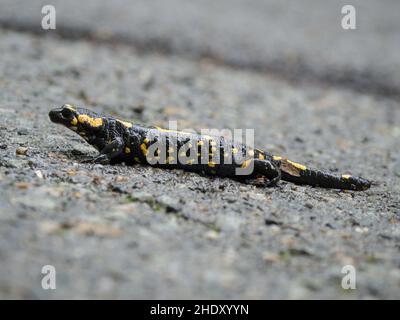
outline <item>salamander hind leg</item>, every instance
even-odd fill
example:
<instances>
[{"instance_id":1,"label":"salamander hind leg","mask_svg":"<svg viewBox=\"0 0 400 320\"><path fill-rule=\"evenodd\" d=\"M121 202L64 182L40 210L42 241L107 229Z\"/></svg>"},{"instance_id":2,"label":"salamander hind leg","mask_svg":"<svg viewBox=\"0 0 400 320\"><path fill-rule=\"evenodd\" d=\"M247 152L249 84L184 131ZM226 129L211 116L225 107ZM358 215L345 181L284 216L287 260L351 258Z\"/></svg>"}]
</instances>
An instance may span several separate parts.
<instances>
[{"instance_id":1,"label":"salamander hind leg","mask_svg":"<svg viewBox=\"0 0 400 320\"><path fill-rule=\"evenodd\" d=\"M259 174L267 178L269 180L263 185L268 186L274 186L280 181L281 177L281 171L279 167L275 162L265 159L264 160L254 159L254 171L255 175Z\"/></svg>"}]
</instances>

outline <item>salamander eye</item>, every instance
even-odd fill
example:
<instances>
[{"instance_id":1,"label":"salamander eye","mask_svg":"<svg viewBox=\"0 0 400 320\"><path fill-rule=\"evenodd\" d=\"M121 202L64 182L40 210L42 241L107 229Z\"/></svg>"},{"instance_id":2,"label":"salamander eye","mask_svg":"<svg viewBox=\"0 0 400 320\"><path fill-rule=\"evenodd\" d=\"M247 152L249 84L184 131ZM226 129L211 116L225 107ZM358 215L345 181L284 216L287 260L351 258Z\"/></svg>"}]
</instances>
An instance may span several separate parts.
<instances>
[{"instance_id":1,"label":"salamander eye","mask_svg":"<svg viewBox=\"0 0 400 320\"><path fill-rule=\"evenodd\" d=\"M73 112L70 110L66 108L65 108L61 111L61 115L65 118L68 119L72 117L73 116Z\"/></svg>"}]
</instances>

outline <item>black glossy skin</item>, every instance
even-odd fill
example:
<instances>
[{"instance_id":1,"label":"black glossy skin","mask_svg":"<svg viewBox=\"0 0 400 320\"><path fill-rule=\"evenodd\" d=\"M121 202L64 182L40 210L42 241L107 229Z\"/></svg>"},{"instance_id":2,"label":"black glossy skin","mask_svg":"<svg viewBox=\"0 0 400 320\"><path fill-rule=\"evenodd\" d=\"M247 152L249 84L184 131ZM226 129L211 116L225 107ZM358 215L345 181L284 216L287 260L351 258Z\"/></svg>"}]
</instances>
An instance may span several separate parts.
<instances>
[{"instance_id":1,"label":"black glossy skin","mask_svg":"<svg viewBox=\"0 0 400 320\"><path fill-rule=\"evenodd\" d=\"M182 169L203 174L215 175L243 180L250 182L262 176L265 185L274 185L281 179L299 184L304 184L328 188L356 190L367 190L371 184L368 180L354 177L338 177L319 171L293 166L293 162L284 158L277 157L258 149L252 149L242 144L230 141L220 137L213 137L184 132L170 131L155 127L148 127L130 123L111 117L105 117L83 108L79 108L69 105L64 105L63 107L51 110L49 116L52 122L61 124L80 134L87 142L99 150L99 154L88 161L94 163L111 164L124 162L129 165L139 163L170 169ZM249 169L246 175L238 175L237 169L244 168ZM192 148L190 152L182 148L187 147L191 144ZM156 153L157 148L161 150L160 155ZM183 154L188 158L178 158Z\"/></svg>"}]
</instances>

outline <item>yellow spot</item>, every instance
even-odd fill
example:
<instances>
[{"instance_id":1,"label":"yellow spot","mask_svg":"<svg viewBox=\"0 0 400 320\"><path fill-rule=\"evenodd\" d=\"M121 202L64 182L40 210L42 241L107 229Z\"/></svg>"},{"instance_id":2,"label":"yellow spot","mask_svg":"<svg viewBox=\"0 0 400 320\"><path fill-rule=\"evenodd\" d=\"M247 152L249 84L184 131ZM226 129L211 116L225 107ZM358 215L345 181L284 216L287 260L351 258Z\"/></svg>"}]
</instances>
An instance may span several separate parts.
<instances>
[{"instance_id":1,"label":"yellow spot","mask_svg":"<svg viewBox=\"0 0 400 320\"><path fill-rule=\"evenodd\" d=\"M216 152L217 150L217 148L216 147L212 147L211 150L211 152Z\"/></svg>"},{"instance_id":2,"label":"yellow spot","mask_svg":"<svg viewBox=\"0 0 400 320\"><path fill-rule=\"evenodd\" d=\"M352 176L348 174L343 174L341 177L344 179L350 179Z\"/></svg>"},{"instance_id":3,"label":"yellow spot","mask_svg":"<svg viewBox=\"0 0 400 320\"><path fill-rule=\"evenodd\" d=\"M210 140L209 143L211 146L215 146L216 144L217 143L213 140Z\"/></svg>"},{"instance_id":4,"label":"yellow spot","mask_svg":"<svg viewBox=\"0 0 400 320\"><path fill-rule=\"evenodd\" d=\"M247 168L249 164L250 164L252 160L250 159L245 161L244 161L241 166L241 168Z\"/></svg>"},{"instance_id":5,"label":"yellow spot","mask_svg":"<svg viewBox=\"0 0 400 320\"><path fill-rule=\"evenodd\" d=\"M254 151L252 150L250 150L247 152L250 157L253 157L254 155Z\"/></svg>"},{"instance_id":6,"label":"yellow spot","mask_svg":"<svg viewBox=\"0 0 400 320\"><path fill-rule=\"evenodd\" d=\"M134 159L136 162L140 162L140 159L138 157L134 157Z\"/></svg>"},{"instance_id":7,"label":"yellow spot","mask_svg":"<svg viewBox=\"0 0 400 320\"><path fill-rule=\"evenodd\" d=\"M194 159L190 159L192 160L188 160L187 163L188 165L192 165L194 161Z\"/></svg>"},{"instance_id":8,"label":"yellow spot","mask_svg":"<svg viewBox=\"0 0 400 320\"><path fill-rule=\"evenodd\" d=\"M303 165L292 161L287 159L286 161L295 167L301 170L305 170L307 169L306 166Z\"/></svg>"},{"instance_id":9,"label":"yellow spot","mask_svg":"<svg viewBox=\"0 0 400 320\"><path fill-rule=\"evenodd\" d=\"M146 144L142 143L140 146L140 148L145 156L149 153L148 152Z\"/></svg>"},{"instance_id":10,"label":"yellow spot","mask_svg":"<svg viewBox=\"0 0 400 320\"><path fill-rule=\"evenodd\" d=\"M265 159L265 155L261 153L260 152L259 157L260 160L264 160Z\"/></svg>"},{"instance_id":11,"label":"yellow spot","mask_svg":"<svg viewBox=\"0 0 400 320\"><path fill-rule=\"evenodd\" d=\"M146 138L142 141L146 144L147 144L151 141L147 138Z\"/></svg>"},{"instance_id":12,"label":"yellow spot","mask_svg":"<svg viewBox=\"0 0 400 320\"><path fill-rule=\"evenodd\" d=\"M65 104L64 107L74 112L76 112L76 108L69 104Z\"/></svg>"},{"instance_id":13,"label":"yellow spot","mask_svg":"<svg viewBox=\"0 0 400 320\"><path fill-rule=\"evenodd\" d=\"M125 127L129 128L133 126L132 123L117 119L115 119Z\"/></svg>"},{"instance_id":14,"label":"yellow spot","mask_svg":"<svg viewBox=\"0 0 400 320\"><path fill-rule=\"evenodd\" d=\"M233 155L234 154L238 153L238 149L237 148L233 148L232 151Z\"/></svg>"},{"instance_id":15,"label":"yellow spot","mask_svg":"<svg viewBox=\"0 0 400 320\"><path fill-rule=\"evenodd\" d=\"M282 157L280 156L273 156L273 160L277 161L282 160Z\"/></svg>"},{"instance_id":16,"label":"yellow spot","mask_svg":"<svg viewBox=\"0 0 400 320\"><path fill-rule=\"evenodd\" d=\"M160 149L156 149L155 153L157 156L160 155L161 151Z\"/></svg>"},{"instance_id":17,"label":"yellow spot","mask_svg":"<svg viewBox=\"0 0 400 320\"><path fill-rule=\"evenodd\" d=\"M190 142L188 145L188 148L192 148L193 146Z\"/></svg>"},{"instance_id":18,"label":"yellow spot","mask_svg":"<svg viewBox=\"0 0 400 320\"><path fill-rule=\"evenodd\" d=\"M215 162L208 162L208 166L211 167L215 167L216 163L215 165Z\"/></svg>"},{"instance_id":19,"label":"yellow spot","mask_svg":"<svg viewBox=\"0 0 400 320\"><path fill-rule=\"evenodd\" d=\"M168 148L168 153L173 153L174 151L175 150L171 147Z\"/></svg>"},{"instance_id":20,"label":"yellow spot","mask_svg":"<svg viewBox=\"0 0 400 320\"><path fill-rule=\"evenodd\" d=\"M186 157L186 152L180 152L179 155L179 157Z\"/></svg>"},{"instance_id":21,"label":"yellow spot","mask_svg":"<svg viewBox=\"0 0 400 320\"><path fill-rule=\"evenodd\" d=\"M103 122L102 118L93 118L87 115L79 115L78 117L78 121L81 123L86 123L90 125L92 127L100 127L103 123Z\"/></svg>"},{"instance_id":22,"label":"yellow spot","mask_svg":"<svg viewBox=\"0 0 400 320\"><path fill-rule=\"evenodd\" d=\"M71 125L76 126L78 123L78 121L76 117L74 117L71 121Z\"/></svg>"},{"instance_id":23,"label":"yellow spot","mask_svg":"<svg viewBox=\"0 0 400 320\"><path fill-rule=\"evenodd\" d=\"M125 153L130 153L131 151L132 150L128 147L125 148Z\"/></svg>"},{"instance_id":24,"label":"yellow spot","mask_svg":"<svg viewBox=\"0 0 400 320\"><path fill-rule=\"evenodd\" d=\"M204 141L198 141L197 144L199 146L203 146L204 145Z\"/></svg>"},{"instance_id":25,"label":"yellow spot","mask_svg":"<svg viewBox=\"0 0 400 320\"><path fill-rule=\"evenodd\" d=\"M167 163L173 162L174 161L174 157L169 156L166 160Z\"/></svg>"}]
</instances>

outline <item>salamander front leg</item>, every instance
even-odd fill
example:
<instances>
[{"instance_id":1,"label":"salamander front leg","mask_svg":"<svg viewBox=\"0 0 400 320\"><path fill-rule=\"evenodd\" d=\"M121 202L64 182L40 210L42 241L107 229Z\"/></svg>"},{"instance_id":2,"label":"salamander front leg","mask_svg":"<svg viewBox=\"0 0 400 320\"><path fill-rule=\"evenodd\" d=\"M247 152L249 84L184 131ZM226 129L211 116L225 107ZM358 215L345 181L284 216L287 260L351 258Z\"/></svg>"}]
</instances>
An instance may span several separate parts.
<instances>
[{"instance_id":1,"label":"salamander front leg","mask_svg":"<svg viewBox=\"0 0 400 320\"><path fill-rule=\"evenodd\" d=\"M108 144L100 151L98 155L94 156L95 157L82 161L86 163L109 164L111 160L117 157L123 153L123 150L124 144L121 138L117 138Z\"/></svg>"}]
</instances>

